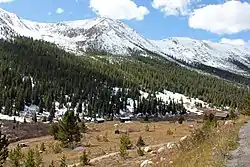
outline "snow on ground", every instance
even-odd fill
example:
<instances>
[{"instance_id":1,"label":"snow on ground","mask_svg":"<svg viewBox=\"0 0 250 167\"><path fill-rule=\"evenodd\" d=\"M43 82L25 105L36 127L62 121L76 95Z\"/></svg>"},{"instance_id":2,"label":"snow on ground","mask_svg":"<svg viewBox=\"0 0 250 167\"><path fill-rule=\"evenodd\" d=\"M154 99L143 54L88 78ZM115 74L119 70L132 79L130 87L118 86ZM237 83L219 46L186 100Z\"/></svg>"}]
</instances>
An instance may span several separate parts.
<instances>
[{"instance_id":1,"label":"snow on ground","mask_svg":"<svg viewBox=\"0 0 250 167\"><path fill-rule=\"evenodd\" d=\"M175 103L179 103L183 102L184 107L186 108L188 112L197 114L198 115L202 115L203 112L199 110L196 106L197 103L202 104L203 107L208 108L209 108L209 104L203 101L198 99L190 98L184 95L179 93L175 93L165 90L162 92L156 92L156 97L168 103L170 102L170 100L174 101ZM42 120L44 116L45 117L49 118L49 112L45 111L42 114L38 113L39 107L35 105L30 105L32 106L25 106L25 110L20 112L20 116L11 116L0 114L0 119L8 120L12 120L16 119L16 121L23 122L25 117L27 122L31 122L34 115L36 112L38 120ZM120 110L120 114L115 116L118 117L122 116L133 117L134 115L134 100L130 98L128 98L126 110ZM60 120L65 113L68 109L68 108L64 106L61 108L59 108L59 102L55 102L56 113L55 114L55 119L53 120ZM141 97L142 98L147 98L150 94L146 92L140 91ZM100 120L104 119L100 115L96 114L96 119ZM89 121L94 121L94 119L90 117L84 117L84 119L88 120ZM114 93L117 93L120 88L115 87L117 88L114 88ZM83 116L83 114L79 114L79 118L83 118ZM76 111L77 107L72 110L76 113ZM71 105L70 101L67 105L67 107ZM82 106L82 110L84 111L84 103ZM171 116L171 113L167 113L168 116ZM139 103L135 100L136 105Z\"/></svg>"},{"instance_id":2,"label":"snow on ground","mask_svg":"<svg viewBox=\"0 0 250 167\"><path fill-rule=\"evenodd\" d=\"M170 100L172 100L177 103L180 103L182 100L184 106L187 110L188 112L195 113L198 115L202 115L202 111L198 110L195 104L198 103L202 104L203 107L208 107L208 104L205 102L196 98L197 99L191 98L190 98L184 95L179 93L175 93L165 90L163 91L165 92L158 92L156 93L156 97L163 100L164 102L168 102L169 104ZM140 92L142 95L142 97L147 98L149 95L149 93L141 91Z\"/></svg>"},{"instance_id":3,"label":"snow on ground","mask_svg":"<svg viewBox=\"0 0 250 167\"><path fill-rule=\"evenodd\" d=\"M4 115L0 113L0 119L3 120L14 120L14 119L19 122L24 122L24 117L16 116L12 116ZM31 120L27 119L26 118L26 122L31 122Z\"/></svg>"}]
</instances>

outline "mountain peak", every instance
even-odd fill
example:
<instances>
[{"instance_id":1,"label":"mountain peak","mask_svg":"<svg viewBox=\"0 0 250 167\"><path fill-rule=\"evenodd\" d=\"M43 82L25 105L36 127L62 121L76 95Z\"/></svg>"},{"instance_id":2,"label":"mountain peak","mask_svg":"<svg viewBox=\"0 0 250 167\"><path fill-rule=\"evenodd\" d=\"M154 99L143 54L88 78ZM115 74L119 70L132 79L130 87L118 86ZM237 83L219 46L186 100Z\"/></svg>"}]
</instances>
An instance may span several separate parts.
<instances>
[{"instance_id":1,"label":"mountain peak","mask_svg":"<svg viewBox=\"0 0 250 167\"><path fill-rule=\"evenodd\" d=\"M116 55L127 55L138 54L146 56L150 53L154 53L172 60L176 60L180 62L184 61L188 63L202 64L203 65L228 71L244 75L249 75L250 63L250 59L249 55L250 51L250 47L235 46L226 44L216 43L208 41L197 40L185 37L173 37L162 40L149 40L124 23L119 20L103 17L98 17L84 20L66 21L55 23L41 23L22 19L14 14L1 9L0 10L0 37L5 39L12 38L17 35L32 37L35 39L41 39L56 44L67 51L73 52L79 54L83 54L86 52L98 52Z\"/></svg>"}]
</instances>

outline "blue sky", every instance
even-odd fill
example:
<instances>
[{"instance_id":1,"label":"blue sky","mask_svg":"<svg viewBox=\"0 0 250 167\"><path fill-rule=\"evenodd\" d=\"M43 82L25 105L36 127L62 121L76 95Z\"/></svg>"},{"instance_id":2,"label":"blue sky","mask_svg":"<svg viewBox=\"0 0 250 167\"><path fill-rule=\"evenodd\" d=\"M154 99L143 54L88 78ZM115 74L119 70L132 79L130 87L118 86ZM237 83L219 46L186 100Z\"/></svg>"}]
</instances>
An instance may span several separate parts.
<instances>
[{"instance_id":1,"label":"blue sky","mask_svg":"<svg viewBox=\"0 0 250 167\"><path fill-rule=\"evenodd\" d=\"M219 0L132 0L61 0L0 0L0 7L10 12L16 13L19 16L26 19L45 22L54 22L68 20L73 20L91 18L97 16L109 17L122 20L144 36L153 39L162 39L170 37L189 37L197 39L202 39L214 41L220 41L222 38L224 42L239 44L249 44L250 38L250 0L235 1ZM56 12L58 8L64 9L59 12L59 13Z\"/></svg>"}]
</instances>

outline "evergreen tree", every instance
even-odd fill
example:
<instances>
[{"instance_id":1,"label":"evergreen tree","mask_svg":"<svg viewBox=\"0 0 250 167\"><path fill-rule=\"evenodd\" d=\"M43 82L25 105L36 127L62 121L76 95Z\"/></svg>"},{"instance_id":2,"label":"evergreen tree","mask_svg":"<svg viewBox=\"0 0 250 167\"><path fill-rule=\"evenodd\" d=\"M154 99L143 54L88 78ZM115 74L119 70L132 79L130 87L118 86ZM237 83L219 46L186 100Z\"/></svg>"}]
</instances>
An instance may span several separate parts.
<instances>
[{"instance_id":1,"label":"evergreen tree","mask_svg":"<svg viewBox=\"0 0 250 167\"><path fill-rule=\"evenodd\" d=\"M34 150L30 149L29 148L27 155L25 159L25 167L36 167L35 156Z\"/></svg>"},{"instance_id":2,"label":"evergreen tree","mask_svg":"<svg viewBox=\"0 0 250 167\"><path fill-rule=\"evenodd\" d=\"M73 111L67 111L63 117L61 121L60 120L58 125L59 129L59 132L58 130L57 136L58 140L59 140L65 145L63 146L68 146L74 142L79 142L81 138L80 130L77 124L76 118Z\"/></svg>"},{"instance_id":3,"label":"evergreen tree","mask_svg":"<svg viewBox=\"0 0 250 167\"><path fill-rule=\"evenodd\" d=\"M24 86L24 96L26 104L30 105L32 102L32 85L31 78L29 77L25 77L24 84L25 88Z\"/></svg>"},{"instance_id":4,"label":"evergreen tree","mask_svg":"<svg viewBox=\"0 0 250 167\"><path fill-rule=\"evenodd\" d=\"M7 135L2 135L2 133L0 130L0 167L1 165L2 167L5 162L8 156L8 148L9 142L6 136Z\"/></svg>"},{"instance_id":5,"label":"evergreen tree","mask_svg":"<svg viewBox=\"0 0 250 167\"><path fill-rule=\"evenodd\" d=\"M9 156L8 156L13 167L20 167L22 163L23 157L24 159L24 154L22 153L21 148L18 144L17 147L9 152Z\"/></svg>"},{"instance_id":6,"label":"evergreen tree","mask_svg":"<svg viewBox=\"0 0 250 167\"><path fill-rule=\"evenodd\" d=\"M48 118L49 121L52 122L55 116L56 109L55 108L55 103L53 103L52 106L52 108L50 108L50 114Z\"/></svg>"},{"instance_id":7,"label":"evergreen tree","mask_svg":"<svg viewBox=\"0 0 250 167\"><path fill-rule=\"evenodd\" d=\"M67 167L66 160L66 158L64 154L60 161L60 167Z\"/></svg>"},{"instance_id":8,"label":"evergreen tree","mask_svg":"<svg viewBox=\"0 0 250 167\"><path fill-rule=\"evenodd\" d=\"M80 157L80 162L81 166L84 166L89 165L90 159L89 159L87 154L85 150L84 150L82 155Z\"/></svg>"},{"instance_id":9,"label":"evergreen tree","mask_svg":"<svg viewBox=\"0 0 250 167\"><path fill-rule=\"evenodd\" d=\"M43 162L44 164L43 159L43 158L41 154L38 149L37 148L35 152L34 156L35 154L35 159L36 167L43 167Z\"/></svg>"},{"instance_id":10,"label":"evergreen tree","mask_svg":"<svg viewBox=\"0 0 250 167\"><path fill-rule=\"evenodd\" d=\"M245 98L244 100L243 107L241 111L241 114L246 115L250 115L250 94L248 94Z\"/></svg>"},{"instance_id":11,"label":"evergreen tree","mask_svg":"<svg viewBox=\"0 0 250 167\"><path fill-rule=\"evenodd\" d=\"M41 113L43 113L44 105L43 99L41 98L40 97L39 104L39 108L38 112Z\"/></svg>"},{"instance_id":12,"label":"evergreen tree","mask_svg":"<svg viewBox=\"0 0 250 167\"><path fill-rule=\"evenodd\" d=\"M78 106L77 107L77 111L76 109L77 113L82 113L82 100L79 100Z\"/></svg>"},{"instance_id":13,"label":"evergreen tree","mask_svg":"<svg viewBox=\"0 0 250 167\"><path fill-rule=\"evenodd\" d=\"M24 110L24 105L25 107L23 94L22 90L19 90L17 96L17 98L15 100L15 110L16 114L13 115L19 115L19 112Z\"/></svg>"},{"instance_id":14,"label":"evergreen tree","mask_svg":"<svg viewBox=\"0 0 250 167\"><path fill-rule=\"evenodd\" d=\"M145 146L145 142L143 140L141 136L140 136L137 141L136 146L139 147Z\"/></svg>"},{"instance_id":15,"label":"evergreen tree","mask_svg":"<svg viewBox=\"0 0 250 167\"><path fill-rule=\"evenodd\" d=\"M49 167L55 167L54 162L52 159L50 166L49 164Z\"/></svg>"},{"instance_id":16,"label":"evergreen tree","mask_svg":"<svg viewBox=\"0 0 250 167\"><path fill-rule=\"evenodd\" d=\"M52 123L50 126L48 131L50 135L54 136L54 139L57 140L57 138L58 140L57 135L59 131L59 128L58 123Z\"/></svg>"},{"instance_id":17,"label":"evergreen tree","mask_svg":"<svg viewBox=\"0 0 250 167\"><path fill-rule=\"evenodd\" d=\"M12 103L10 99L6 99L4 113L5 115L9 115L12 116Z\"/></svg>"},{"instance_id":18,"label":"evergreen tree","mask_svg":"<svg viewBox=\"0 0 250 167\"><path fill-rule=\"evenodd\" d=\"M32 119L34 122L37 122L37 115L38 114L34 113Z\"/></svg>"}]
</instances>

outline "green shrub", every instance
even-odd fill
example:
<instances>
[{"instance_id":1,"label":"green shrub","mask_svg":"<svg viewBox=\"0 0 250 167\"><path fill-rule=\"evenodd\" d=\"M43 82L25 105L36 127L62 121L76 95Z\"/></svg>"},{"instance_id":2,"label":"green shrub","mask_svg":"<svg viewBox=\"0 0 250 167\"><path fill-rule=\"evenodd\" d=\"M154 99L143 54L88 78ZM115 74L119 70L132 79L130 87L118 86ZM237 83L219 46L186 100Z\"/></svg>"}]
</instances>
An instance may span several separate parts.
<instances>
[{"instance_id":1,"label":"green shrub","mask_svg":"<svg viewBox=\"0 0 250 167\"><path fill-rule=\"evenodd\" d=\"M168 129L167 131L167 135L173 135L174 133L174 132L170 130L172 129Z\"/></svg>"},{"instance_id":2,"label":"green shrub","mask_svg":"<svg viewBox=\"0 0 250 167\"><path fill-rule=\"evenodd\" d=\"M52 147L54 153L57 154L62 152L62 149L59 143L55 143Z\"/></svg>"},{"instance_id":3,"label":"green shrub","mask_svg":"<svg viewBox=\"0 0 250 167\"><path fill-rule=\"evenodd\" d=\"M129 155L128 154L126 147L124 145L120 145L120 150L119 148L120 154L120 156L124 158L125 158Z\"/></svg>"},{"instance_id":4,"label":"green shrub","mask_svg":"<svg viewBox=\"0 0 250 167\"><path fill-rule=\"evenodd\" d=\"M145 146L145 142L143 140L141 136L140 136L137 141L136 146L139 147Z\"/></svg>"},{"instance_id":5,"label":"green shrub","mask_svg":"<svg viewBox=\"0 0 250 167\"><path fill-rule=\"evenodd\" d=\"M82 156L81 154L80 158L80 162L81 166L85 166L90 164L89 161L90 163L90 158L89 160L88 155L84 149Z\"/></svg>"},{"instance_id":6,"label":"green shrub","mask_svg":"<svg viewBox=\"0 0 250 167\"><path fill-rule=\"evenodd\" d=\"M23 159L24 158L24 154L22 153L21 148L18 144L17 147L9 152L9 158L11 163L13 167L20 167Z\"/></svg>"},{"instance_id":7,"label":"green shrub","mask_svg":"<svg viewBox=\"0 0 250 167\"><path fill-rule=\"evenodd\" d=\"M144 156L145 155L143 149L142 151L141 147L138 147L137 150L137 154L140 156Z\"/></svg>"},{"instance_id":8,"label":"green shrub","mask_svg":"<svg viewBox=\"0 0 250 167\"><path fill-rule=\"evenodd\" d=\"M127 150L128 149L131 148L132 144L130 140L130 138L128 134L122 134L121 138L120 139L120 145L124 146Z\"/></svg>"}]
</instances>

